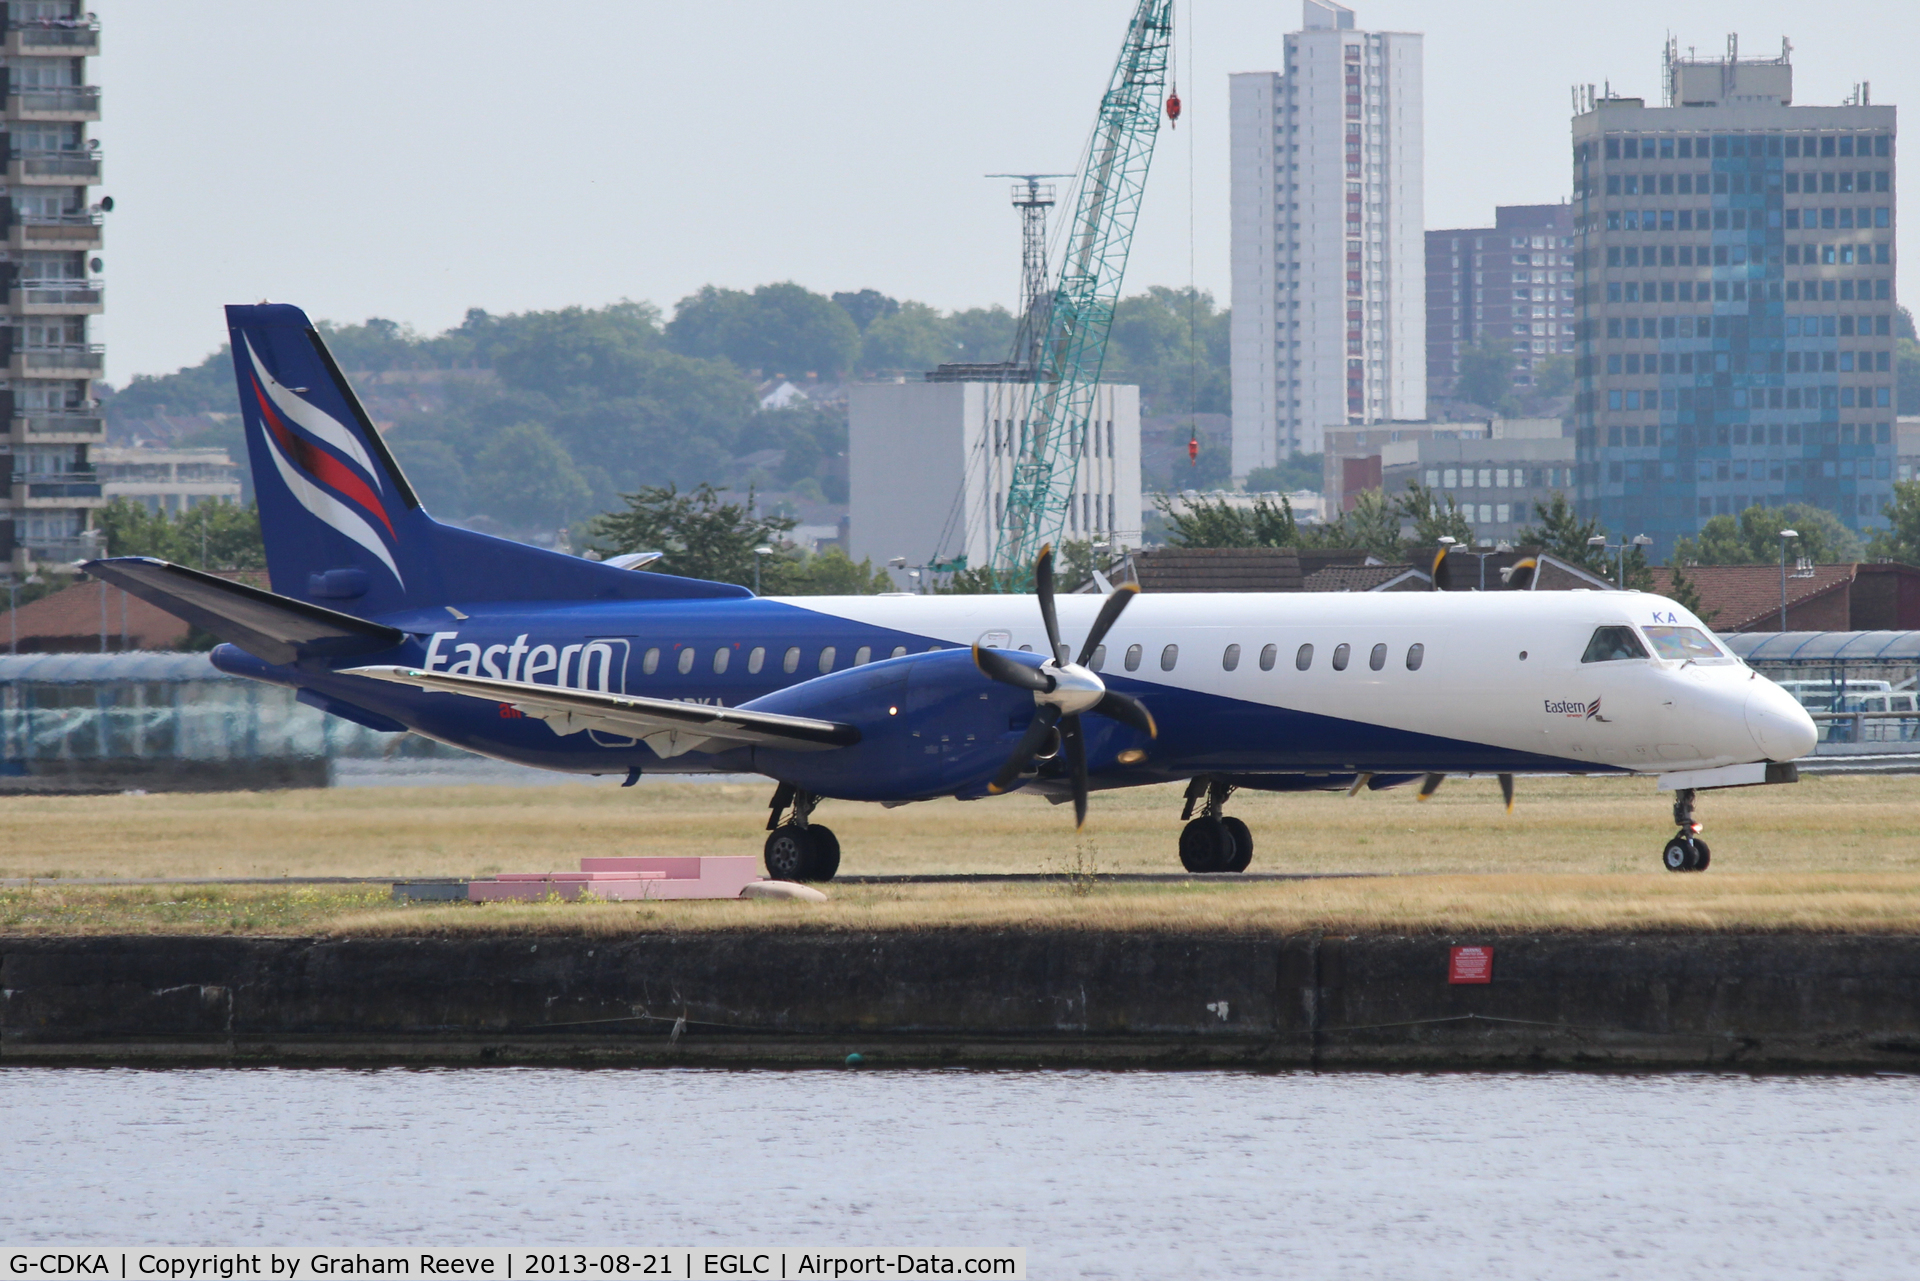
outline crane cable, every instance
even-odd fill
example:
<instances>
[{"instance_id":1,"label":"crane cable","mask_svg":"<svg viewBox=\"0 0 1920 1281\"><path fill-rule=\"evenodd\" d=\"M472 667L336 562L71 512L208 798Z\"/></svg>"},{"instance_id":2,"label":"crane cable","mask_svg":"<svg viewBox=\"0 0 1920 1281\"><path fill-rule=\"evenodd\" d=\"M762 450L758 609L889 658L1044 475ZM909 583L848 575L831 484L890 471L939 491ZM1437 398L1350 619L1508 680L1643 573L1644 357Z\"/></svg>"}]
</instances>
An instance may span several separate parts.
<instances>
[{"instance_id":1,"label":"crane cable","mask_svg":"<svg viewBox=\"0 0 1920 1281\"><path fill-rule=\"evenodd\" d=\"M1195 264L1195 149L1191 122L1188 140L1188 225L1189 270L1188 303L1190 374L1189 380L1190 464L1197 469L1198 444L1197 435L1197 373L1199 361L1196 312L1197 302L1197 278ZM1196 0L1188 0L1188 36L1185 46L1188 62L1189 84L1193 83L1194 9Z\"/></svg>"}]
</instances>

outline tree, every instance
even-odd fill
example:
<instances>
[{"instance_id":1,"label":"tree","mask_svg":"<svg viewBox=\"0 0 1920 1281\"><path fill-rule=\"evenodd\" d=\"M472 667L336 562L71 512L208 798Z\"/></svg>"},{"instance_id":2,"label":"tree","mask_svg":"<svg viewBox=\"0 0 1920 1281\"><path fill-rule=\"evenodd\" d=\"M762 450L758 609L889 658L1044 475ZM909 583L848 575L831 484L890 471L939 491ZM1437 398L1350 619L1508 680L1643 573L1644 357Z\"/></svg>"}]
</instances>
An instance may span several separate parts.
<instances>
[{"instance_id":1,"label":"tree","mask_svg":"<svg viewBox=\"0 0 1920 1281\"><path fill-rule=\"evenodd\" d=\"M868 558L856 564L839 547L832 547L814 556L786 549L777 557L766 558L772 563L763 568L763 592L768 595L802 596L817 595L873 595L896 590L893 580L884 568L875 569Z\"/></svg>"},{"instance_id":2,"label":"tree","mask_svg":"<svg viewBox=\"0 0 1920 1281\"><path fill-rule=\"evenodd\" d=\"M1804 504L1790 504L1783 507L1749 506L1737 516L1717 515L1704 522L1697 539L1677 539L1673 555L1676 563L1711 564L1749 564L1777 562L1781 553L1780 530L1792 527L1801 536L1788 548L1791 555L1821 563L1850 563L1861 559L1863 552L1858 538L1830 511Z\"/></svg>"},{"instance_id":3,"label":"tree","mask_svg":"<svg viewBox=\"0 0 1920 1281\"><path fill-rule=\"evenodd\" d=\"M513 334L491 360L494 370L508 387L542 393L557 401L632 395L660 368L658 311L649 304L624 303L596 311L573 307L551 312L531 313L517 319Z\"/></svg>"},{"instance_id":4,"label":"tree","mask_svg":"<svg viewBox=\"0 0 1920 1281\"><path fill-rule=\"evenodd\" d=\"M1196 498L1183 504L1183 510L1175 511L1173 498L1161 494L1154 501L1167 522L1170 545L1185 548L1248 548L1296 546L1300 532L1289 503L1283 495L1278 504L1259 496L1250 507L1239 507L1225 499Z\"/></svg>"},{"instance_id":5,"label":"tree","mask_svg":"<svg viewBox=\"0 0 1920 1281\"><path fill-rule=\"evenodd\" d=\"M589 506L591 491L566 450L542 425L526 423L508 427L495 435L475 459L470 479L477 510L523 531L564 527Z\"/></svg>"},{"instance_id":6,"label":"tree","mask_svg":"<svg viewBox=\"0 0 1920 1281\"><path fill-rule=\"evenodd\" d=\"M1008 359L1018 324L1006 307L996 306L951 312L948 321L954 345L953 361L968 363L991 363Z\"/></svg>"},{"instance_id":7,"label":"tree","mask_svg":"<svg viewBox=\"0 0 1920 1281\"><path fill-rule=\"evenodd\" d=\"M1563 561L1577 565L1591 572L1612 579L1613 573L1610 558L1603 549L1589 546L1588 540L1606 533L1597 519L1579 520L1563 492L1555 492L1548 503L1535 503L1536 526L1523 527L1516 532L1516 544L1535 546Z\"/></svg>"},{"instance_id":8,"label":"tree","mask_svg":"<svg viewBox=\"0 0 1920 1281\"><path fill-rule=\"evenodd\" d=\"M1667 593L1668 597L1688 610L1711 627L1718 611L1704 609L1695 583L1685 575L1683 565L1676 559L1671 564L1671 579Z\"/></svg>"},{"instance_id":9,"label":"tree","mask_svg":"<svg viewBox=\"0 0 1920 1281\"><path fill-rule=\"evenodd\" d=\"M1419 548L1439 546L1441 537L1452 537L1459 545L1470 546L1473 540L1473 531L1467 517L1459 508L1453 494L1442 495L1410 478L1406 493L1397 499L1399 514L1413 523L1412 546Z\"/></svg>"},{"instance_id":10,"label":"tree","mask_svg":"<svg viewBox=\"0 0 1920 1281\"><path fill-rule=\"evenodd\" d=\"M1552 399L1567 395L1572 391L1574 374L1573 358L1570 354L1558 353L1535 362L1533 372L1535 390L1540 397Z\"/></svg>"},{"instance_id":11,"label":"tree","mask_svg":"<svg viewBox=\"0 0 1920 1281\"><path fill-rule=\"evenodd\" d=\"M860 367L867 370L926 371L954 358L956 346L949 321L925 304L910 301L899 305L893 313L875 319L867 328L861 346Z\"/></svg>"},{"instance_id":12,"label":"tree","mask_svg":"<svg viewBox=\"0 0 1920 1281\"><path fill-rule=\"evenodd\" d=\"M769 375L833 377L851 368L860 347L860 330L843 307L790 281L758 286L750 293L707 286L679 302L665 332L669 345L681 354L705 358L725 357L741 369Z\"/></svg>"},{"instance_id":13,"label":"tree","mask_svg":"<svg viewBox=\"0 0 1920 1281\"><path fill-rule=\"evenodd\" d=\"M665 555L653 566L662 572L747 586L754 582L754 547L781 544L796 522L790 517L753 515L751 493L746 502L725 502L721 490L704 483L683 494L672 484L664 486L644 486L635 493L622 495L627 510L600 514L591 521L588 532L601 555L660 550Z\"/></svg>"},{"instance_id":14,"label":"tree","mask_svg":"<svg viewBox=\"0 0 1920 1281\"><path fill-rule=\"evenodd\" d=\"M154 557L190 567L214 571L261 570L267 567L257 506L206 501L176 515L150 509L143 503L119 496L96 513L96 527L103 532L106 545L105 555Z\"/></svg>"},{"instance_id":15,"label":"tree","mask_svg":"<svg viewBox=\"0 0 1920 1281\"><path fill-rule=\"evenodd\" d=\"M896 300L872 289L863 289L858 291L836 292L831 295L832 301L846 311L863 336L873 321L896 314L902 305Z\"/></svg>"},{"instance_id":16,"label":"tree","mask_svg":"<svg viewBox=\"0 0 1920 1281\"><path fill-rule=\"evenodd\" d=\"M1889 519L1889 529L1876 532L1868 550L1871 557L1920 566L1920 480L1895 481L1892 501L1882 506L1882 514Z\"/></svg>"},{"instance_id":17,"label":"tree","mask_svg":"<svg viewBox=\"0 0 1920 1281\"><path fill-rule=\"evenodd\" d=\"M1287 493L1303 489L1319 492L1324 480L1324 453L1290 455L1275 466L1252 469L1246 476L1243 488L1250 493L1270 492Z\"/></svg>"},{"instance_id":18,"label":"tree","mask_svg":"<svg viewBox=\"0 0 1920 1281\"><path fill-rule=\"evenodd\" d=\"M1401 513L1398 504L1389 500L1382 490L1365 490L1356 495L1354 508L1341 513L1335 520L1318 526L1301 527L1302 545L1330 549L1349 548L1361 550L1390 563L1398 563L1406 552L1401 535Z\"/></svg>"},{"instance_id":19,"label":"tree","mask_svg":"<svg viewBox=\"0 0 1920 1281\"><path fill-rule=\"evenodd\" d=\"M1145 292L1121 299L1115 308L1104 372L1107 381L1137 383L1141 388L1142 416L1232 412L1229 370L1229 312L1216 309L1211 293L1156 285Z\"/></svg>"},{"instance_id":20,"label":"tree","mask_svg":"<svg viewBox=\"0 0 1920 1281\"><path fill-rule=\"evenodd\" d=\"M1483 338L1480 342L1460 350L1459 371L1455 387L1455 398L1472 403L1490 407L1495 406L1510 393L1512 385L1513 354L1509 345Z\"/></svg>"}]
</instances>

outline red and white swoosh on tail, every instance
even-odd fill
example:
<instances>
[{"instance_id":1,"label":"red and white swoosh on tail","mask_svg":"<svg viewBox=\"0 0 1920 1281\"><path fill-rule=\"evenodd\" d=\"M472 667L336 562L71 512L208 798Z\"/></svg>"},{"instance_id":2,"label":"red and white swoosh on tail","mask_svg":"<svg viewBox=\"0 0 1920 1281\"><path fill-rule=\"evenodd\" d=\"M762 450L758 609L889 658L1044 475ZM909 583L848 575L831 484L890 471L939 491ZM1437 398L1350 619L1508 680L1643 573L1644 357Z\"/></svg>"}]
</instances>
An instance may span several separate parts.
<instances>
[{"instance_id":1,"label":"red and white swoosh on tail","mask_svg":"<svg viewBox=\"0 0 1920 1281\"><path fill-rule=\"evenodd\" d=\"M340 500L309 480L283 453L273 431L269 429L262 432L268 452L279 474L297 500L312 514L377 557L404 587L404 580L385 544L370 523Z\"/></svg>"},{"instance_id":2,"label":"red and white swoosh on tail","mask_svg":"<svg viewBox=\"0 0 1920 1281\"><path fill-rule=\"evenodd\" d=\"M357 463L376 488L380 488L380 475L358 438L336 419L292 392L266 371L249 341L243 337L252 366L268 396L285 417L347 456Z\"/></svg>"}]
</instances>

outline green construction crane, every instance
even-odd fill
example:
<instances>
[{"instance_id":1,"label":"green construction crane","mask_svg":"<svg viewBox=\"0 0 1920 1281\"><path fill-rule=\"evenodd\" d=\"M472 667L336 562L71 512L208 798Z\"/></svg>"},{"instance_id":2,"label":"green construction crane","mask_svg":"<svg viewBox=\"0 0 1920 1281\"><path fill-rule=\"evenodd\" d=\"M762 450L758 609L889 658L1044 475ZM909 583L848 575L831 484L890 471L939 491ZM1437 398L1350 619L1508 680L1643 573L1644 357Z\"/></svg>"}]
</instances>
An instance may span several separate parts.
<instances>
[{"instance_id":1,"label":"green construction crane","mask_svg":"<svg viewBox=\"0 0 1920 1281\"><path fill-rule=\"evenodd\" d=\"M1019 428L1009 490L997 531L993 562L996 583L1002 590L1025 591L1040 546L1061 541L1076 480L1080 442L1086 433L1160 121L1172 34L1172 0L1138 0L1099 112L1099 116L1080 175L1074 218L1047 316L1046 336L1034 363L1028 415Z\"/></svg>"}]
</instances>

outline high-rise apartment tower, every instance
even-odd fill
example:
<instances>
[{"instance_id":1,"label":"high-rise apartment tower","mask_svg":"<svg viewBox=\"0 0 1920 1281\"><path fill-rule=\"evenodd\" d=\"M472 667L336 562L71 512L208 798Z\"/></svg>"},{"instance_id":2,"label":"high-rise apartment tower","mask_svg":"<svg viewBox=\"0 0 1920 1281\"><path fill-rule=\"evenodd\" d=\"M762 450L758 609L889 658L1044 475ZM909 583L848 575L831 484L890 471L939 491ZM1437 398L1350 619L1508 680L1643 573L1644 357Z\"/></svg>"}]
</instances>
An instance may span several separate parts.
<instances>
[{"instance_id":1,"label":"high-rise apartment tower","mask_svg":"<svg viewBox=\"0 0 1920 1281\"><path fill-rule=\"evenodd\" d=\"M1516 386L1535 386L1535 366L1553 356L1573 352L1573 252L1571 208L1565 204L1497 207L1494 227L1427 231L1427 369L1429 402L1459 398L1460 355L1467 349L1485 343L1512 353L1508 379Z\"/></svg>"},{"instance_id":2,"label":"high-rise apartment tower","mask_svg":"<svg viewBox=\"0 0 1920 1281\"><path fill-rule=\"evenodd\" d=\"M88 317L103 310L96 254L102 244L101 219L89 191L100 179L101 157L86 124L99 118L99 90L86 84L86 58L99 52L98 22L75 0L7 0L0 12L4 66L5 191L0 210L6 238L0 250L0 349L6 363L0 411L0 577L65 566L99 551L92 535L92 510L105 502L88 451L104 440L104 422L94 405L91 385L104 368L101 349L89 342Z\"/></svg>"},{"instance_id":3,"label":"high-rise apartment tower","mask_svg":"<svg viewBox=\"0 0 1920 1281\"><path fill-rule=\"evenodd\" d=\"M1284 36L1285 70L1231 75L1231 123L1233 472L1237 477L1296 453L1319 453L1324 428L1425 417L1426 378L1422 169L1422 38L1419 34L1366 32L1355 29L1353 11L1330 0L1304 0L1304 29Z\"/></svg>"},{"instance_id":4,"label":"high-rise apartment tower","mask_svg":"<svg viewBox=\"0 0 1920 1281\"><path fill-rule=\"evenodd\" d=\"M1575 427L1579 460L1577 506L1617 536L1650 535L1660 556L1714 515L1735 514L1751 504L1807 503L1833 511L1851 528L1873 523L1890 494L1894 456L1895 109L1871 104L1865 84L1842 106L1794 106L1788 58L1740 59L1731 41L1725 60L1697 60L1668 49L1664 107L1581 91L1572 123L1577 298Z\"/></svg>"}]
</instances>

